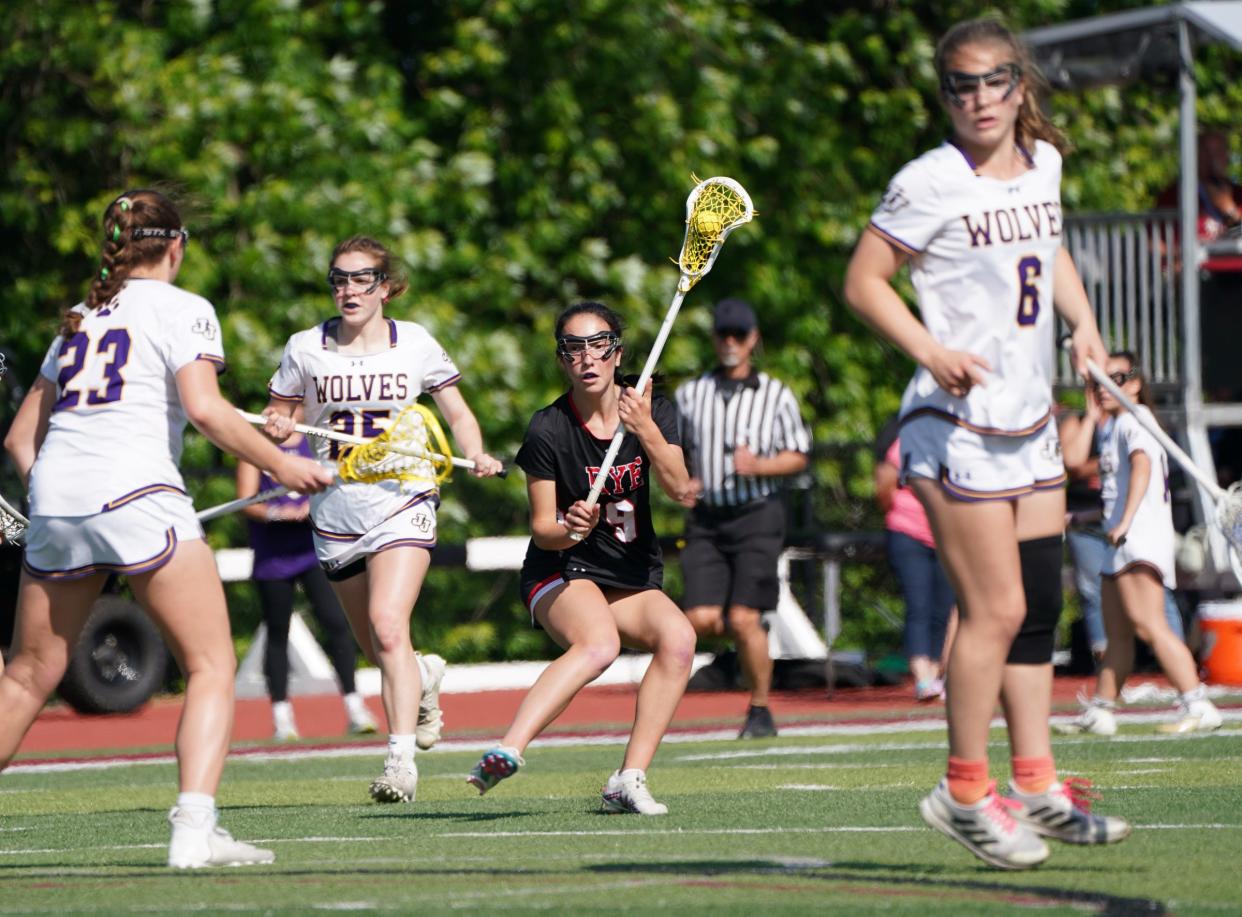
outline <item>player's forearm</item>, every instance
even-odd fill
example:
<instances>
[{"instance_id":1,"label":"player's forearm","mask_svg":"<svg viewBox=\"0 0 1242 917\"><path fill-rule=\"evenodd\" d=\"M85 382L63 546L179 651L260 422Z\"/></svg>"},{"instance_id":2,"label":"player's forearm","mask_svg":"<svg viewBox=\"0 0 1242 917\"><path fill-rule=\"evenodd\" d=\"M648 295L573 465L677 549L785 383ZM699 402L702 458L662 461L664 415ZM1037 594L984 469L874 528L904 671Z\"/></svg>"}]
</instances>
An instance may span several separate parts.
<instances>
[{"instance_id":1,"label":"player's forearm","mask_svg":"<svg viewBox=\"0 0 1242 917\"><path fill-rule=\"evenodd\" d=\"M1132 523L1145 494L1150 481L1151 469L1151 463L1145 452L1136 452L1130 456L1131 472L1129 486L1126 496L1122 518L1120 524L1127 530Z\"/></svg>"},{"instance_id":2,"label":"player's forearm","mask_svg":"<svg viewBox=\"0 0 1242 917\"><path fill-rule=\"evenodd\" d=\"M1063 318L1073 331L1077 331L1086 322L1088 327L1095 327L1094 313L1075 265L1067 249L1061 246L1056 256L1053 278L1053 297L1055 310Z\"/></svg>"},{"instance_id":3,"label":"player's forearm","mask_svg":"<svg viewBox=\"0 0 1242 917\"><path fill-rule=\"evenodd\" d=\"M191 423L216 446L265 471L272 472L287 457L276 445L255 430L240 416L232 405L220 396L196 405L193 411L188 413Z\"/></svg>"},{"instance_id":4,"label":"player's forearm","mask_svg":"<svg viewBox=\"0 0 1242 917\"><path fill-rule=\"evenodd\" d=\"M868 275L847 280L845 294L851 308L867 324L921 365L925 366L938 345L926 328L910 310L888 281L876 276Z\"/></svg>"},{"instance_id":5,"label":"player's forearm","mask_svg":"<svg viewBox=\"0 0 1242 917\"><path fill-rule=\"evenodd\" d=\"M791 450L783 450L775 455L757 458L755 476L766 477L785 477L799 474L807 468L809 461L807 454Z\"/></svg>"}]
</instances>

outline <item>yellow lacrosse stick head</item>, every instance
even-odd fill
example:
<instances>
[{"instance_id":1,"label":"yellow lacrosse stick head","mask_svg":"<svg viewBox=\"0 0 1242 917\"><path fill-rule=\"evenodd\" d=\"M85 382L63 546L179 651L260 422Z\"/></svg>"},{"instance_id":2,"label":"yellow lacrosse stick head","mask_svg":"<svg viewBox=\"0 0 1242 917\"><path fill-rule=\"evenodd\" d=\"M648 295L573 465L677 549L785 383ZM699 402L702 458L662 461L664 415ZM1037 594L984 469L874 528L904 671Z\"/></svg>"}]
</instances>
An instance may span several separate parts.
<instances>
[{"instance_id":1,"label":"yellow lacrosse stick head","mask_svg":"<svg viewBox=\"0 0 1242 917\"><path fill-rule=\"evenodd\" d=\"M749 195L739 183L728 177L715 177L700 181L693 176L696 184L686 202L686 231L678 263L682 276L679 288L687 292L710 270L727 236L737 227L753 219L755 212Z\"/></svg>"},{"instance_id":2,"label":"yellow lacrosse stick head","mask_svg":"<svg viewBox=\"0 0 1242 917\"><path fill-rule=\"evenodd\" d=\"M365 444L353 446L342 454L338 462L338 474L344 480L370 483L393 479L412 482L426 482L438 486L449 479L452 471L451 454L443 429L434 414L421 404L411 404L401 411L379 436Z\"/></svg>"}]
</instances>

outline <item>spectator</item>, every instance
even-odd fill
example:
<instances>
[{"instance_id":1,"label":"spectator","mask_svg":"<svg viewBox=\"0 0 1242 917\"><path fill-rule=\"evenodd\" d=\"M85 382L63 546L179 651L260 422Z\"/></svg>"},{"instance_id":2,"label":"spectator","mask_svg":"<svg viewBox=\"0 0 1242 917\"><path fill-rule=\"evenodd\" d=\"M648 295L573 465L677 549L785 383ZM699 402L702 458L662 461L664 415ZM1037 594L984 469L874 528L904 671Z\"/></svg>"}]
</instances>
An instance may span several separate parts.
<instances>
[{"instance_id":1,"label":"spectator","mask_svg":"<svg viewBox=\"0 0 1242 917\"><path fill-rule=\"evenodd\" d=\"M1211 241L1242 224L1242 186L1232 180L1229 173L1230 152L1227 137L1218 131L1207 131L1200 135L1198 143L1198 238L1201 243ZM1175 181L1157 197L1157 207L1176 209L1179 204L1179 182Z\"/></svg>"},{"instance_id":2,"label":"spectator","mask_svg":"<svg viewBox=\"0 0 1242 917\"><path fill-rule=\"evenodd\" d=\"M874 477L877 503L885 513L886 547L889 560L902 592L905 605L904 645L910 671L915 680L915 698L919 701L932 701L943 697L943 661L947 656L955 613L952 587L940 563L926 513L913 491L900 480L898 425L894 419L881 433L877 443Z\"/></svg>"},{"instance_id":3,"label":"spectator","mask_svg":"<svg viewBox=\"0 0 1242 917\"><path fill-rule=\"evenodd\" d=\"M266 630L264 673L272 706L275 740L292 741L299 738L292 706L288 700L288 639L295 588L300 583L326 638L329 655L340 682L350 734L376 733L378 726L354 686L355 665L354 646L342 608L316 559L309 521L309 498L303 495L290 494L244 508L243 513L247 518L250 544L254 552L253 579L259 596ZM248 462L240 461L236 474L238 497L248 497L276 486L270 477ZM296 433L280 447L286 453L312 458L313 454L305 438Z\"/></svg>"},{"instance_id":4,"label":"spectator","mask_svg":"<svg viewBox=\"0 0 1242 917\"><path fill-rule=\"evenodd\" d=\"M1059 433L1063 446L1068 482L1066 499L1067 511L1067 539L1088 642L1095 664L1102 659L1107 643L1101 605L1101 569L1111 549L1102 525L1103 514L1099 462L1100 432L1099 428L1101 414L1095 388L1089 385L1086 390L1086 410L1081 414L1063 411L1059 418ZM1170 629L1180 639L1184 639L1183 622L1173 592L1166 588L1164 602L1165 616Z\"/></svg>"},{"instance_id":5,"label":"spectator","mask_svg":"<svg viewBox=\"0 0 1242 917\"><path fill-rule=\"evenodd\" d=\"M729 298L715 307L713 338L719 366L677 388L680 433L692 479L684 505L690 509L682 560L685 585L683 603L688 618L700 636L728 634L736 641L740 662L751 691L749 710L739 738L758 738L776 735L777 730L768 705L773 668L761 612L775 608L779 594L777 560L785 540L785 508L779 496L780 479L805 470L811 441L793 393L782 383L753 367L752 357L761 337L753 309L745 301Z\"/></svg>"}]
</instances>

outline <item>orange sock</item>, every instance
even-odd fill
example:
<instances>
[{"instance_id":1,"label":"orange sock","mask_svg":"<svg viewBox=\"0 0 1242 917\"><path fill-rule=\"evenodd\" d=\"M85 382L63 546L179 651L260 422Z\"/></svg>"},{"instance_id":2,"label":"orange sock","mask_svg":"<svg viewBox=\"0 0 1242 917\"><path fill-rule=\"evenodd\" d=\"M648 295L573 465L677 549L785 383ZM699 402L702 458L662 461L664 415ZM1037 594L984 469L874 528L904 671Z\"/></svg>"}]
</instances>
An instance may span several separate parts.
<instances>
[{"instance_id":1,"label":"orange sock","mask_svg":"<svg viewBox=\"0 0 1242 917\"><path fill-rule=\"evenodd\" d=\"M949 791L954 800L963 805L971 805L986 797L988 790L988 763L987 759L969 760L948 756L947 781Z\"/></svg>"},{"instance_id":2,"label":"orange sock","mask_svg":"<svg viewBox=\"0 0 1242 917\"><path fill-rule=\"evenodd\" d=\"M1027 795L1044 793L1056 780L1056 769L1052 756L1030 757L1015 757L1011 758L1014 784L1018 790Z\"/></svg>"}]
</instances>

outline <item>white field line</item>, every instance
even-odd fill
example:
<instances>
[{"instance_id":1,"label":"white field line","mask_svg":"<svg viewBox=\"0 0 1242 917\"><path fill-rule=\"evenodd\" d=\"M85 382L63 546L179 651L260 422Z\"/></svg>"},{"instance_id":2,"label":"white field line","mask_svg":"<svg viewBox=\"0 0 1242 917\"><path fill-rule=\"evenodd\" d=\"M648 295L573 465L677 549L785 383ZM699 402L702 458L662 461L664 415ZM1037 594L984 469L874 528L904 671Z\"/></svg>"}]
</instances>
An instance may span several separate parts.
<instances>
[{"instance_id":1,"label":"white field line","mask_svg":"<svg viewBox=\"0 0 1242 917\"><path fill-rule=\"evenodd\" d=\"M619 837L755 835L788 834L874 834L927 832L926 826L840 826L697 829L650 829L571 831L493 831L428 833L425 837L476 839L545 838L558 837ZM157 844L93 845L87 847L50 849L32 848L0 851L0 856L11 856L109 851L119 852L137 850L166 849L166 843ZM393 836L373 837L255 838L250 843L274 845L335 842L350 843L406 843L408 839ZM1201 823L1197 824L1134 824L1136 830L1200 831L1205 830L1242 830L1242 824ZM63 872L68 868L56 867Z\"/></svg>"},{"instance_id":2,"label":"white field line","mask_svg":"<svg viewBox=\"0 0 1242 917\"><path fill-rule=\"evenodd\" d=\"M943 719L898 722L829 724L782 727L781 737L819 737L945 731ZM384 755L386 744L367 743L325 748L288 748L260 751L239 750L229 755L232 763L309 760ZM801 748L783 747L682 756L674 760L686 761L807 754L841 754L872 750L910 750L941 747L941 741L924 743L879 743ZM176 764L173 754L145 757L111 758L97 757L28 764L15 761L5 772L27 774L110 769L128 766ZM627 732L590 735L567 735L536 739L532 745L546 748L599 746L625 744L630 740ZM736 731L731 728L710 731L672 730L663 738L665 744L736 740ZM1240 737L1234 730L1198 735L1115 736L1106 740L1112 743L1199 740L1214 737ZM442 740L435 748L422 754L461 751L482 751L494 747L495 741L474 739ZM1135 714L1117 714L1118 721L1132 723L1155 722L1170 719L1168 714ZM1058 745L1105 740L1093 736L1056 739ZM1221 711L1227 721L1242 722L1242 710ZM991 724L993 728L1004 728L1004 720L996 717ZM1074 717L1067 715L1053 718L1053 722L1070 721ZM1004 745L1002 740L992 745Z\"/></svg>"}]
</instances>

